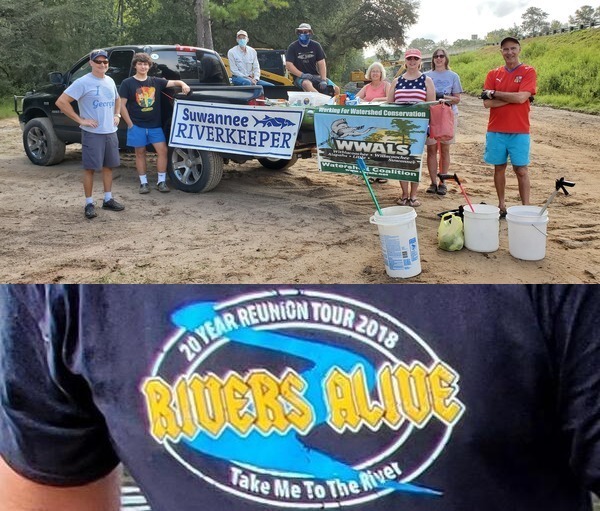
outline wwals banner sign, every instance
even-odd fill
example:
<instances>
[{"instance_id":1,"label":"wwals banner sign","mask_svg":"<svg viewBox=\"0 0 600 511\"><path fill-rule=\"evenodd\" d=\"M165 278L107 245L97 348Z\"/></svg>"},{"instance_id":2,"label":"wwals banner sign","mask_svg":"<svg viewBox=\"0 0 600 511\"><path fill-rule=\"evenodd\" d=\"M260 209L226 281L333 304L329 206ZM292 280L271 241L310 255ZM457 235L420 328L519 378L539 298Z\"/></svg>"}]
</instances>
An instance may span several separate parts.
<instances>
[{"instance_id":1,"label":"wwals banner sign","mask_svg":"<svg viewBox=\"0 0 600 511\"><path fill-rule=\"evenodd\" d=\"M423 153L429 121L429 104L418 104L409 106L391 105L325 106L316 109L314 120L318 149L319 169L323 171L361 175L355 160L362 157L369 167L369 176L415 182L419 181L422 167Z\"/></svg>"},{"instance_id":2,"label":"wwals banner sign","mask_svg":"<svg viewBox=\"0 0 600 511\"><path fill-rule=\"evenodd\" d=\"M191 148L219 152L288 159L292 157L295 143L302 120L303 109L262 107L197 102L185 100L175 100L169 143L173 147Z\"/></svg>"}]
</instances>

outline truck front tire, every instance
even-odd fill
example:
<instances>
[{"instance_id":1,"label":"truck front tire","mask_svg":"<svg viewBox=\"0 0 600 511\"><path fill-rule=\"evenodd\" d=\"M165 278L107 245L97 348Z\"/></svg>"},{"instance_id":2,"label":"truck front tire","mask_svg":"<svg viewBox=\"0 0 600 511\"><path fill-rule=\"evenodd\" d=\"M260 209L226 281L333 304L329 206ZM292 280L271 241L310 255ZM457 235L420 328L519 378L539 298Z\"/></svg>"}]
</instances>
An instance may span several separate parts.
<instances>
[{"instance_id":1,"label":"truck front tire","mask_svg":"<svg viewBox=\"0 0 600 511\"><path fill-rule=\"evenodd\" d=\"M23 133L23 142L25 151L31 162L37 165L46 166L54 165L61 162L64 158L65 152L65 143L58 138L50 120L44 117L30 119L26 124Z\"/></svg>"},{"instance_id":2,"label":"truck front tire","mask_svg":"<svg viewBox=\"0 0 600 511\"><path fill-rule=\"evenodd\" d=\"M258 160L260 164L264 167L268 169L275 170L283 170L289 168L297 162L298 157L294 154L291 159L287 160L288 159L266 158L259 158Z\"/></svg>"},{"instance_id":3,"label":"truck front tire","mask_svg":"<svg viewBox=\"0 0 600 511\"><path fill-rule=\"evenodd\" d=\"M167 169L171 182L175 188L183 191L196 193L201 192L208 192L217 186L222 179L223 171L223 158L216 153L208 151L201 151L189 148L177 148L169 147L168 156L168 164Z\"/></svg>"}]
</instances>

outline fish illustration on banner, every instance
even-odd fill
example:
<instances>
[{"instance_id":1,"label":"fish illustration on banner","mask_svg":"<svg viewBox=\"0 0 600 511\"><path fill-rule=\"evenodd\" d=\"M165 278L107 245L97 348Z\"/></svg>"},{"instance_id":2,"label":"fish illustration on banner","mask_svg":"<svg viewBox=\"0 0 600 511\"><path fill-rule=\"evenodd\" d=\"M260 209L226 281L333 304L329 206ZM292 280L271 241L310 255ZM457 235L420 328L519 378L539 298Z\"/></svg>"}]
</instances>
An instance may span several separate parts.
<instances>
[{"instance_id":1,"label":"fish illustration on banner","mask_svg":"<svg viewBox=\"0 0 600 511\"><path fill-rule=\"evenodd\" d=\"M395 105L368 105L346 106L331 105L319 107L315 110L314 123L318 146L319 169L323 171L353 174L361 174L355 162L360 157L369 165L369 176L415 182L419 182L423 161L423 155L429 122L429 104L418 104L409 106Z\"/></svg>"},{"instance_id":2,"label":"fish illustration on banner","mask_svg":"<svg viewBox=\"0 0 600 511\"><path fill-rule=\"evenodd\" d=\"M303 109L247 106L198 102L186 100L175 100L169 142L170 146L218 152L287 159L292 157L296 141L304 113Z\"/></svg>"}]
</instances>

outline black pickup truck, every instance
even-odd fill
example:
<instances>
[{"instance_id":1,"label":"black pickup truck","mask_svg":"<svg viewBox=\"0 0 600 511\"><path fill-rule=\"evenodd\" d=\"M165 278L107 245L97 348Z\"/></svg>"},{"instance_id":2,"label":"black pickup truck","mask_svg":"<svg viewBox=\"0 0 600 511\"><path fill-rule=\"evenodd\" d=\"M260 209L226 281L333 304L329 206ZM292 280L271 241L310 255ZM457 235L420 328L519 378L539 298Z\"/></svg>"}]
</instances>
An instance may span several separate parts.
<instances>
[{"instance_id":1,"label":"black pickup truck","mask_svg":"<svg viewBox=\"0 0 600 511\"><path fill-rule=\"evenodd\" d=\"M113 78L118 88L124 79L135 73L130 64L135 53L144 52L152 56L154 64L148 75L162 77L169 80L183 80L192 88L188 97L175 90L167 90L169 100L161 102L163 127L168 140L173 107L173 98L177 97L206 102L250 105L265 103L265 93L262 86L232 86L220 56L212 50L178 45L132 45L107 48L109 55L110 65L107 75ZM88 55L81 58L67 73L54 72L49 75L51 83L23 96L15 96L15 106L23 131L23 143L26 154L34 164L43 166L57 164L63 160L67 144L80 143L81 131L77 124L62 113L55 105L55 101L73 81L91 71ZM171 181L176 188L190 192L206 192L216 187L222 177L224 163L231 162L242 163L254 157L250 156L192 149L169 148L168 173ZM292 159L256 158L264 167L276 170L291 167L299 157L310 157L315 143L314 131L309 123L305 122L300 130ZM269 99L287 98L287 89L298 90L292 87L275 86L267 87ZM118 132L120 147L126 148L126 125L122 120Z\"/></svg>"}]
</instances>

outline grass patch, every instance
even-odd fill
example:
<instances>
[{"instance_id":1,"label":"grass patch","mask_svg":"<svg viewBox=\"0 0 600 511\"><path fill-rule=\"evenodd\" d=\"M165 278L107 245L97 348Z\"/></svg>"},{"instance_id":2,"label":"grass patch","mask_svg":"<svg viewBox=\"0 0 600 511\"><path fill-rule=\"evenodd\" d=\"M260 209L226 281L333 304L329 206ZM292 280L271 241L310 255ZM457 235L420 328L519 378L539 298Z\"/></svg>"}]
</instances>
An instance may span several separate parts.
<instances>
[{"instance_id":1,"label":"grass patch","mask_svg":"<svg viewBox=\"0 0 600 511\"><path fill-rule=\"evenodd\" d=\"M565 109L593 114L600 114L600 60L597 56L597 51L600 46L600 29L589 29L570 33L522 40L521 62L535 67L537 74L537 87L536 104L543 104ZM498 45L481 48L474 52L465 53L452 58L451 68L459 74L464 90L472 94L480 94L488 71L504 64Z\"/></svg>"},{"instance_id":2,"label":"grass patch","mask_svg":"<svg viewBox=\"0 0 600 511\"><path fill-rule=\"evenodd\" d=\"M16 117L17 114L14 110L14 102L12 97L10 98L0 98L0 119L3 119L11 117Z\"/></svg>"}]
</instances>

